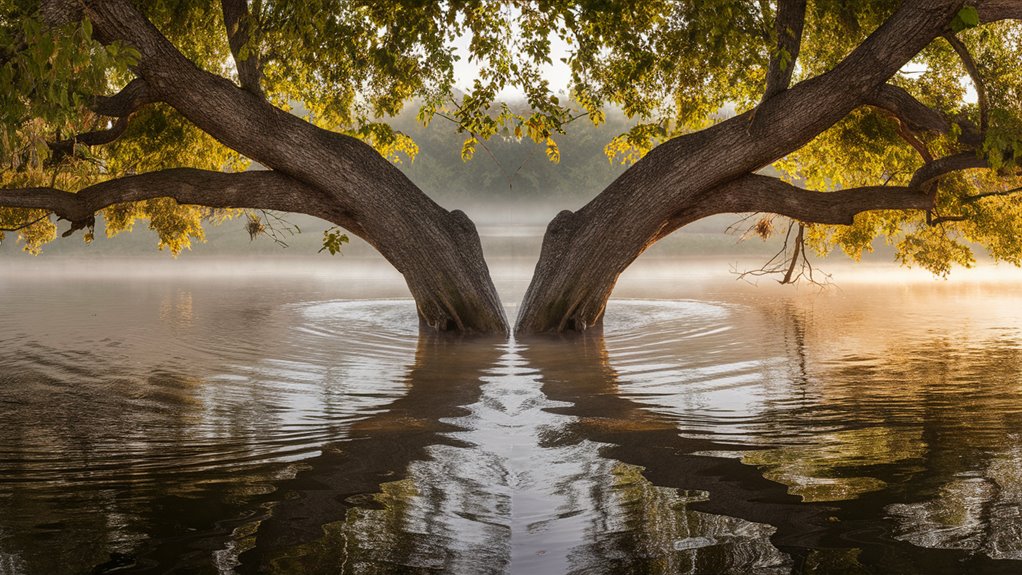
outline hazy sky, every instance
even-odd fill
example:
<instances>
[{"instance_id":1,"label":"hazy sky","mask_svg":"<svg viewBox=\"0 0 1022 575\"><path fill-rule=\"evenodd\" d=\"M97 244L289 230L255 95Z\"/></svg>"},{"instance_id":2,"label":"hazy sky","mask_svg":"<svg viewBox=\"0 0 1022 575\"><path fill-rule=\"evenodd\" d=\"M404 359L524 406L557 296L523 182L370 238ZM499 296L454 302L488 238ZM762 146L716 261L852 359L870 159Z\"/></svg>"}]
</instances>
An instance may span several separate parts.
<instances>
[{"instance_id":1,"label":"hazy sky","mask_svg":"<svg viewBox=\"0 0 1022 575\"><path fill-rule=\"evenodd\" d=\"M567 94L570 77L569 67L561 60L569 55L569 45L554 34L550 35L552 64L542 66L541 71L550 84L552 90L557 93ZM470 36L465 35L459 38L454 44L457 54L462 58L454 64L455 87L466 92L470 89L479 72L479 66L469 58L469 49ZM507 87L498 94L498 100L510 100L524 98L524 92L518 88ZM970 103L975 103L977 96L971 80L967 75L963 75L960 80L966 91L965 100ZM901 69L903 74L916 75L926 71L926 67L918 63L911 62Z\"/></svg>"},{"instance_id":2,"label":"hazy sky","mask_svg":"<svg viewBox=\"0 0 1022 575\"><path fill-rule=\"evenodd\" d=\"M567 94L567 89L570 77L569 67L560 59L568 57L568 45L555 35L550 35L553 65L542 65L541 71L554 92ZM461 58L454 66L456 88L466 91L470 89L479 72L479 67L476 63L469 60L469 36L462 36L454 44L457 53ZM498 100L504 100L524 98L524 92L516 88L506 88L498 94Z\"/></svg>"}]
</instances>

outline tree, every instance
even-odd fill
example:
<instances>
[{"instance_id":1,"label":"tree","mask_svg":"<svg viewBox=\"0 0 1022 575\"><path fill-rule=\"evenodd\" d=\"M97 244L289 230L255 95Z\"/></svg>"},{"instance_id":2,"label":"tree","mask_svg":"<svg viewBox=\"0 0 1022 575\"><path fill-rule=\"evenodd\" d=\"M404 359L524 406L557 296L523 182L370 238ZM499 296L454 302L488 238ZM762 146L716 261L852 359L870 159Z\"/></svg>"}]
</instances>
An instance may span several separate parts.
<instances>
[{"instance_id":1,"label":"tree","mask_svg":"<svg viewBox=\"0 0 1022 575\"><path fill-rule=\"evenodd\" d=\"M790 217L797 236L779 273L790 282L809 251L843 250L856 258L879 235L896 244L900 260L946 274L952 263L971 263L970 242L986 246L995 258L1022 263L1022 242L1014 232L1022 213L1013 195L1020 190L1017 156L1022 155L1020 0L770 0L586 1L469 0L445 2L307 2L167 0L135 4L126 0L4 0L0 14L3 156L0 227L18 230L33 250L54 235L51 213L71 221L71 231L88 228L101 210L115 232L146 216L171 251L201 235L201 219L231 217L239 207L315 214L369 241L404 275L426 326L489 333L508 330L473 225L464 214L437 206L390 162L415 153L415 143L384 123L410 101L418 102L420 120L449 119L466 135L461 156L468 160L490 137L543 143L552 162L560 158L556 138L582 117L599 125L611 105L622 109L636 124L607 145L608 156L634 164L578 212L562 212L549 224L539 262L516 321L519 334L584 329L600 324L616 279L647 247L686 224L711 214L756 212ZM552 38L567 44L571 97L555 94L540 71L553 60ZM455 42L465 37L480 73L467 94L454 91ZM497 97L509 85L524 91L530 111L514 110ZM755 225L763 234L775 227L768 214ZM252 160L269 170L240 172ZM286 111L299 104L307 111L303 119ZM975 92L975 103L966 98L965 77ZM779 178L758 173L771 164Z\"/></svg>"}]
</instances>

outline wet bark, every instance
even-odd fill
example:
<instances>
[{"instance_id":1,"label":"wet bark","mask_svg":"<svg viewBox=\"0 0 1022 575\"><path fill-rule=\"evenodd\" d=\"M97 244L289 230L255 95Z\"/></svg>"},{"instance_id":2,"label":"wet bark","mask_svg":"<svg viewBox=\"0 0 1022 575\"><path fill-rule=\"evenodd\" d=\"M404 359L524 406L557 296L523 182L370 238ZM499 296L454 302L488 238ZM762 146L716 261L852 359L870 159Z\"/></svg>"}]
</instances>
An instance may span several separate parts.
<instances>
[{"instance_id":1,"label":"wet bark","mask_svg":"<svg viewBox=\"0 0 1022 575\"><path fill-rule=\"evenodd\" d=\"M599 324L618 276L650 245L684 224L708 215L739 210L786 213L808 200L825 207L833 200L844 213L886 208L883 192L837 198L832 194L813 194L770 184L781 194L755 193L755 184L765 184L752 172L801 147L857 107L865 104L889 78L944 30L963 2L948 0L937 2L904 2L897 12L833 70L771 95L755 109L705 130L673 139L654 149L578 212L563 211L549 224L535 273L521 305L515 329L520 334L583 330ZM903 188L894 195L907 203L906 209L927 209L929 201L920 187L907 197ZM824 216L798 209L804 222L823 221Z\"/></svg>"}]
</instances>

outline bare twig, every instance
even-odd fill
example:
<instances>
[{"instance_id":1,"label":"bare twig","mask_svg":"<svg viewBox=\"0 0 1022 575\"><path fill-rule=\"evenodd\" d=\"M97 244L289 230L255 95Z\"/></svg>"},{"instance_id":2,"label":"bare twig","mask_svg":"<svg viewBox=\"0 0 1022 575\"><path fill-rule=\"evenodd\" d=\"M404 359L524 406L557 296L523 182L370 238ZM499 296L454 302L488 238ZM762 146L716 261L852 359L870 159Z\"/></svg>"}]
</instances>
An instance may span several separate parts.
<instances>
[{"instance_id":1,"label":"bare twig","mask_svg":"<svg viewBox=\"0 0 1022 575\"><path fill-rule=\"evenodd\" d=\"M819 271L812 266L805 247L804 223L791 220L785 233L783 245L768 261L758 268L739 272L736 266L732 266L731 272L737 275L737 279L747 281L752 278L774 275L782 275L782 279L777 282L781 284L797 284L804 280L811 284L823 287L830 284L830 275ZM818 279L819 274L824 276L822 280ZM792 231L795 231L795 236L792 240Z\"/></svg>"},{"instance_id":2,"label":"bare twig","mask_svg":"<svg viewBox=\"0 0 1022 575\"><path fill-rule=\"evenodd\" d=\"M788 284L792 282L792 277L799 257L803 255L804 245L804 224L800 223L798 225L798 230L794 244L794 252L791 258L790 265L782 280L779 282L782 284Z\"/></svg>"},{"instance_id":3,"label":"bare twig","mask_svg":"<svg viewBox=\"0 0 1022 575\"><path fill-rule=\"evenodd\" d=\"M49 218L50 214L48 211L47 213L40 217L36 219L13 228L0 228L0 232L16 232L27 228L31 226L44 220Z\"/></svg>"},{"instance_id":4,"label":"bare twig","mask_svg":"<svg viewBox=\"0 0 1022 575\"><path fill-rule=\"evenodd\" d=\"M967 204L974 203L985 198L994 197L1010 196L1022 192L1022 187L1017 187L1008 190L993 192L982 193L965 197L962 201Z\"/></svg>"}]
</instances>

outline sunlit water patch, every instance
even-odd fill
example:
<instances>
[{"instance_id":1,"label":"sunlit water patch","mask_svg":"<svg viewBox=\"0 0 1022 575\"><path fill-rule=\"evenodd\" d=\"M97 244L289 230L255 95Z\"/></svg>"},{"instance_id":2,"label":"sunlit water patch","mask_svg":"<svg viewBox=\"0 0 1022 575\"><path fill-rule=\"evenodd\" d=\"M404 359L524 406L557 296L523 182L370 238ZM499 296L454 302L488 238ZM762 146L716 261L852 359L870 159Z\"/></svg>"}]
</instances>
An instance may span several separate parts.
<instances>
[{"instance_id":1,"label":"sunlit water patch","mask_svg":"<svg viewBox=\"0 0 1022 575\"><path fill-rule=\"evenodd\" d=\"M32 297L8 292L3 297L18 299L0 317L0 389L0 462L0 548L12 572L75 573L85 564L100 565L120 556L137 558L143 566L147 547L158 537L179 537L183 547L194 544L249 512L244 501L274 491L273 483L296 473L295 463L319 454L322 446L344 436L351 423L372 415L405 392L404 375L414 356L415 340L407 332L417 322L412 302L302 302L276 298L265 290L220 292L189 286L142 285L104 285L102 295L85 286L84 293L58 286L32 286ZM55 317L47 310L69 296L60 306L66 310Z\"/></svg>"},{"instance_id":2,"label":"sunlit water patch","mask_svg":"<svg viewBox=\"0 0 1022 575\"><path fill-rule=\"evenodd\" d=\"M152 281L64 283L49 279L0 284L0 575L136 572L259 573L811 573L850 572L1008 573L1022 571L1020 439L1022 412L1022 295L1003 288L940 292L925 288L865 288L807 296L702 286L696 291L659 287L671 300L612 300L603 336L505 341L421 337L410 299L364 300L374 290L262 278L227 284L164 275Z\"/></svg>"}]
</instances>

